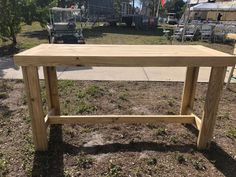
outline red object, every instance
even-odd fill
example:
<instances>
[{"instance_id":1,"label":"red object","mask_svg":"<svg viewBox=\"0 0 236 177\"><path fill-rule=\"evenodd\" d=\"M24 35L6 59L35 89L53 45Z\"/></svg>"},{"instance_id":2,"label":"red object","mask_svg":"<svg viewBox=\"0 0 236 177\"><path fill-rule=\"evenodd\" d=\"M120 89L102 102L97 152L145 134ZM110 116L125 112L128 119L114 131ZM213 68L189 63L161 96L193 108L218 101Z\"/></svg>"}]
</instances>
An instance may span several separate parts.
<instances>
[{"instance_id":1,"label":"red object","mask_svg":"<svg viewBox=\"0 0 236 177\"><path fill-rule=\"evenodd\" d=\"M163 8L165 4L165 0L161 0L161 4Z\"/></svg>"}]
</instances>

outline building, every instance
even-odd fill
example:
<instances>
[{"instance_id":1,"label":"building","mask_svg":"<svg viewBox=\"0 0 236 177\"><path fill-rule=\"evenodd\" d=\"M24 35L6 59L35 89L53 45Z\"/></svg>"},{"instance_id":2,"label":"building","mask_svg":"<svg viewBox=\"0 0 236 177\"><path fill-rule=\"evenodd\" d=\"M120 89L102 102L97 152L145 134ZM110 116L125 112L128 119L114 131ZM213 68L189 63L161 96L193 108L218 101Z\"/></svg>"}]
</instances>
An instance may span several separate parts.
<instances>
[{"instance_id":1,"label":"building","mask_svg":"<svg viewBox=\"0 0 236 177\"><path fill-rule=\"evenodd\" d=\"M217 21L218 15L220 14L222 15L221 20L222 21L236 21L236 0L232 1L233 0L227 1L223 0L211 1L210 2L205 0L191 0L190 3L192 7L191 8L191 14L190 18L193 19L198 20L202 20Z\"/></svg>"}]
</instances>

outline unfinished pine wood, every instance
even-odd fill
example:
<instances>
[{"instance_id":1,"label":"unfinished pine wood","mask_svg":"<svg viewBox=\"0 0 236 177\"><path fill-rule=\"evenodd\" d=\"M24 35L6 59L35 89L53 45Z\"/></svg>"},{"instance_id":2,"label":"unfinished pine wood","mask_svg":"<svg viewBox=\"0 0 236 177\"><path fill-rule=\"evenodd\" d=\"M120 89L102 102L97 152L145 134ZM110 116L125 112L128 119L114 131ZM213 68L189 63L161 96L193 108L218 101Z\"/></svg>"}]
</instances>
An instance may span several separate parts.
<instances>
[{"instance_id":1,"label":"unfinished pine wood","mask_svg":"<svg viewBox=\"0 0 236 177\"><path fill-rule=\"evenodd\" d=\"M32 128L33 134L33 138L36 150L43 151L47 150L48 145L46 127L44 120L43 110L42 105L42 101L40 91L40 86L38 72L38 68L33 66L29 66L27 67L22 67L22 68L24 79L26 94L27 92L29 110L31 118Z\"/></svg>"},{"instance_id":2,"label":"unfinished pine wood","mask_svg":"<svg viewBox=\"0 0 236 177\"><path fill-rule=\"evenodd\" d=\"M43 67L44 72L45 84L47 100L48 110L49 112L51 109L55 109L54 110L55 115L60 115L60 107L58 91L58 85L56 69L55 67Z\"/></svg>"},{"instance_id":3,"label":"unfinished pine wood","mask_svg":"<svg viewBox=\"0 0 236 177\"><path fill-rule=\"evenodd\" d=\"M48 121L49 116L55 115L55 109L51 109L45 117L44 119L46 127L48 127L49 124Z\"/></svg>"},{"instance_id":4,"label":"unfinished pine wood","mask_svg":"<svg viewBox=\"0 0 236 177\"><path fill-rule=\"evenodd\" d=\"M47 66L70 65L99 66L109 66L138 67L172 66L220 66L233 66L236 62L236 57L216 50L197 45L80 45L58 44L43 44L20 53L14 56L16 65L25 66L31 65L36 66Z\"/></svg>"},{"instance_id":5,"label":"unfinished pine wood","mask_svg":"<svg viewBox=\"0 0 236 177\"><path fill-rule=\"evenodd\" d=\"M51 124L78 124L76 123L85 124L95 124L100 123L104 124L119 123L158 123L162 122L167 123L182 123L191 124L195 122L195 117L190 115L182 115L184 116L178 115L166 115L168 116L160 115L94 115L90 116L49 116L48 119L48 123Z\"/></svg>"},{"instance_id":6,"label":"unfinished pine wood","mask_svg":"<svg viewBox=\"0 0 236 177\"><path fill-rule=\"evenodd\" d=\"M229 89L230 83L234 73L235 68L235 64L234 66L232 66L229 76L226 86L227 89Z\"/></svg>"},{"instance_id":7,"label":"unfinished pine wood","mask_svg":"<svg viewBox=\"0 0 236 177\"><path fill-rule=\"evenodd\" d=\"M198 130L202 129L201 128L201 126L202 122L200 118L194 114L190 114L194 116L195 116L195 125Z\"/></svg>"},{"instance_id":8,"label":"unfinished pine wood","mask_svg":"<svg viewBox=\"0 0 236 177\"><path fill-rule=\"evenodd\" d=\"M196 127L194 128L198 128L196 129L200 130L202 122L201 118L200 118L195 114L194 113L193 108L188 108L187 110L187 114L190 115L194 116L195 117L195 121L193 125Z\"/></svg>"},{"instance_id":9,"label":"unfinished pine wood","mask_svg":"<svg viewBox=\"0 0 236 177\"><path fill-rule=\"evenodd\" d=\"M186 73L186 77L184 86L182 99L181 106L180 114L183 115L189 114L188 113L188 109L193 109L195 96L197 80L198 80L199 71L199 67L188 67Z\"/></svg>"},{"instance_id":10,"label":"unfinished pine wood","mask_svg":"<svg viewBox=\"0 0 236 177\"><path fill-rule=\"evenodd\" d=\"M213 67L211 71L210 79L206 97L203 116L200 130L198 138L197 145L198 149L205 149L210 147L211 137L212 139L215 124L216 120L217 113L220 100L222 91L223 89L224 82L226 71L226 67Z\"/></svg>"},{"instance_id":11,"label":"unfinished pine wood","mask_svg":"<svg viewBox=\"0 0 236 177\"><path fill-rule=\"evenodd\" d=\"M226 86L227 89L229 89L230 83L234 73L235 67L235 65L233 65L230 72L228 80ZM236 55L236 42L234 46L234 50L233 54ZM235 35L236 37L236 34ZM236 41L236 38L235 39Z\"/></svg>"},{"instance_id":12,"label":"unfinished pine wood","mask_svg":"<svg viewBox=\"0 0 236 177\"><path fill-rule=\"evenodd\" d=\"M234 33L228 33L226 36L226 38L234 40L236 40L236 34Z\"/></svg>"},{"instance_id":13,"label":"unfinished pine wood","mask_svg":"<svg viewBox=\"0 0 236 177\"><path fill-rule=\"evenodd\" d=\"M233 55L236 55L236 44L235 42L234 47Z\"/></svg>"}]
</instances>

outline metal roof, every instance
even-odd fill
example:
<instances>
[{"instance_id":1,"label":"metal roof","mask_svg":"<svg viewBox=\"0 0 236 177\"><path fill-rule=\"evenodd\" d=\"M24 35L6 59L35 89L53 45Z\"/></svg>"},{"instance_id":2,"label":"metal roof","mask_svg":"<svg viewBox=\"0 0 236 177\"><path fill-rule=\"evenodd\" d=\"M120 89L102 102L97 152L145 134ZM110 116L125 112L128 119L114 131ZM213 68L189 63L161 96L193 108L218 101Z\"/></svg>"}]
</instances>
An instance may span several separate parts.
<instances>
[{"instance_id":1,"label":"metal roof","mask_svg":"<svg viewBox=\"0 0 236 177\"><path fill-rule=\"evenodd\" d=\"M236 13L236 3L235 1L233 2L224 2L208 3L201 3L190 8L191 11L235 11Z\"/></svg>"}]
</instances>

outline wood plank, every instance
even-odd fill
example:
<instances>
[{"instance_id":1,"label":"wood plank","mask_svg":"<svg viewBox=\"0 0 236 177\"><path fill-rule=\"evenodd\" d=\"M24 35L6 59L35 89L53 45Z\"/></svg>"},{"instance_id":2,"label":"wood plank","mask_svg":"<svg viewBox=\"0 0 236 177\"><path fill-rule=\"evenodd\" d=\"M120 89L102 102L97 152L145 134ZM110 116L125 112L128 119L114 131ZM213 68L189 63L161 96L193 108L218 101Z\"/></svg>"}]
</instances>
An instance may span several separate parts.
<instances>
[{"instance_id":1,"label":"wood plank","mask_svg":"<svg viewBox=\"0 0 236 177\"><path fill-rule=\"evenodd\" d=\"M49 116L48 119L48 123L51 124L75 124L79 123L84 124L95 124L100 123L104 124L119 123L162 123L160 122L169 123L184 123L189 124L194 123L195 119L195 117L190 115L186 115L182 116L178 115L179 116L173 115L169 115L165 116L161 115L92 115L90 116Z\"/></svg>"},{"instance_id":2,"label":"wood plank","mask_svg":"<svg viewBox=\"0 0 236 177\"><path fill-rule=\"evenodd\" d=\"M226 85L226 89L229 89L230 83L233 76L234 75L235 65L233 65L230 72L228 80ZM233 55L236 55L236 44L235 42ZM236 37L236 34L235 35ZM235 37L235 39L236 39L236 38Z\"/></svg>"},{"instance_id":3,"label":"wood plank","mask_svg":"<svg viewBox=\"0 0 236 177\"><path fill-rule=\"evenodd\" d=\"M202 122L201 118L199 118L195 113L194 115L193 109L188 108L187 110L187 114L190 115L194 116L195 118L194 126L200 131Z\"/></svg>"},{"instance_id":4,"label":"wood plank","mask_svg":"<svg viewBox=\"0 0 236 177\"><path fill-rule=\"evenodd\" d=\"M198 80L199 71L199 67L188 67L186 73L186 77L184 86L182 99L181 106L180 114L183 115L189 114L188 113L188 109L193 109L195 96L197 80Z\"/></svg>"},{"instance_id":5,"label":"wood plank","mask_svg":"<svg viewBox=\"0 0 236 177\"><path fill-rule=\"evenodd\" d=\"M60 105L59 101L58 86L57 77L56 68L54 67L43 67L44 73L45 83L46 93L47 99L48 111L52 109L54 109L55 116L56 115L60 115Z\"/></svg>"},{"instance_id":6,"label":"wood plank","mask_svg":"<svg viewBox=\"0 0 236 177\"><path fill-rule=\"evenodd\" d=\"M215 124L216 120L217 113L220 100L222 91L223 89L224 82L226 71L226 67L213 67L211 71L211 74L205 102L204 110L201 127L200 130L197 143L198 149L205 149L210 147L211 137L212 139Z\"/></svg>"},{"instance_id":7,"label":"wood plank","mask_svg":"<svg viewBox=\"0 0 236 177\"><path fill-rule=\"evenodd\" d=\"M40 86L38 72L38 68L36 67L30 66L28 67L22 67L23 74L25 85L25 89L27 94L28 100L29 110L31 118L32 128L33 134L33 138L36 150L43 151L47 150L48 146L47 136L46 127L44 120L43 110L42 105L42 101L40 91Z\"/></svg>"},{"instance_id":8,"label":"wood plank","mask_svg":"<svg viewBox=\"0 0 236 177\"><path fill-rule=\"evenodd\" d=\"M234 33L228 33L226 36L226 38L234 40L236 40L236 34Z\"/></svg>"},{"instance_id":9,"label":"wood plank","mask_svg":"<svg viewBox=\"0 0 236 177\"><path fill-rule=\"evenodd\" d=\"M233 55L236 55L236 44L235 42L234 47Z\"/></svg>"},{"instance_id":10,"label":"wood plank","mask_svg":"<svg viewBox=\"0 0 236 177\"><path fill-rule=\"evenodd\" d=\"M167 66L190 66L194 67L199 66L233 66L236 62L236 57L231 55L201 46L193 45L80 45L46 44L41 45L18 54L14 56L15 63L21 66L26 66L30 65L39 66L48 66L71 65L98 66L112 66L135 67L144 67Z\"/></svg>"},{"instance_id":11,"label":"wood plank","mask_svg":"<svg viewBox=\"0 0 236 177\"><path fill-rule=\"evenodd\" d=\"M200 118L194 114L191 115L195 116L195 124L197 129L200 130L201 128L201 126L202 122Z\"/></svg>"},{"instance_id":12,"label":"wood plank","mask_svg":"<svg viewBox=\"0 0 236 177\"><path fill-rule=\"evenodd\" d=\"M48 122L49 116L55 115L55 109L51 109L53 110L50 110L48 114L46 115L44 119L46 127L48 127L49 123Z\"/></svg>"},{"instance_id":13,"label":"wood plank","mask_svg":"<svg viewBox=\"0 0 236 177\"><path fill-rule=\"evenodd\" d=\"M234 73L235 68L235 64L234 66L232 66L229 76L226 86L226 89L229 89L230 83Z\"/></svg>"}]
</instances>

